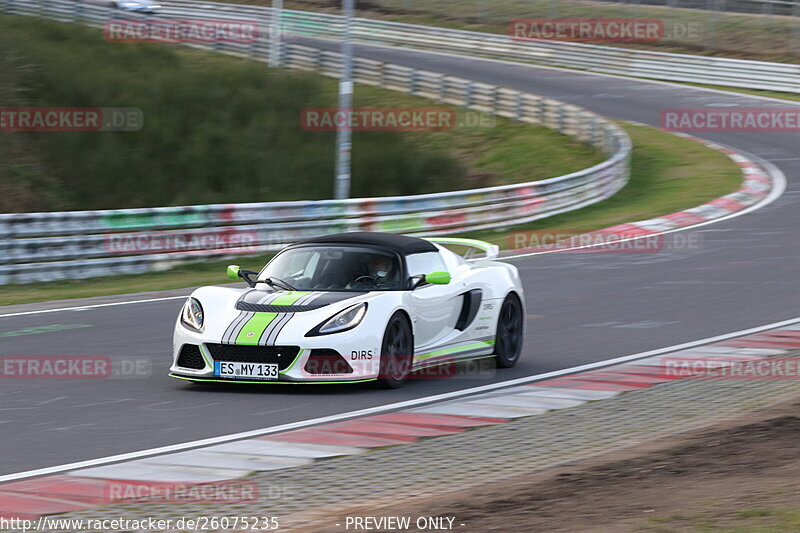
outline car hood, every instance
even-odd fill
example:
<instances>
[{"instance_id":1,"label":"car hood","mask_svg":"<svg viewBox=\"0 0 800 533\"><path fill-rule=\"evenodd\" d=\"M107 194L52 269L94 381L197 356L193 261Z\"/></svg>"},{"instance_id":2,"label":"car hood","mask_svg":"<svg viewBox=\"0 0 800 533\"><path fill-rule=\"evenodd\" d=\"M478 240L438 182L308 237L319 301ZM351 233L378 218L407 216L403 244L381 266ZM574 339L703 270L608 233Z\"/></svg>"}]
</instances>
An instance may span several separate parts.
<instances>
[{"instance_id":1,"label":"car hood","mask_svg":"<svg viewBox=\"0 0 800 533\"><path fill-rule=\"evenodd\" d=\"M250 312L273 312L290 313L313 311L328 306L351 300L355 303L358 299L370 293L366 292L336 292L314 291L268 291L252 289L243 292L234 305L236 310Z\"/></svg>"},{"instance_id":2,"label":"car hood","mask_svg":"<svg viewBox=\"0 0 800 533\"><path fill-rule=\"evenodd\" d=\"M265 344L274 342L280 328L276 327L290 321L304 332L343 309L363 301L368 301L380 296L379 292L281 291L245 288L231 288L215 286L199 288L192 293L192 297L198 299L203 307L205 315L205 328L203 336L206 341L236 344Z\"/></svg>"}]
</instances>

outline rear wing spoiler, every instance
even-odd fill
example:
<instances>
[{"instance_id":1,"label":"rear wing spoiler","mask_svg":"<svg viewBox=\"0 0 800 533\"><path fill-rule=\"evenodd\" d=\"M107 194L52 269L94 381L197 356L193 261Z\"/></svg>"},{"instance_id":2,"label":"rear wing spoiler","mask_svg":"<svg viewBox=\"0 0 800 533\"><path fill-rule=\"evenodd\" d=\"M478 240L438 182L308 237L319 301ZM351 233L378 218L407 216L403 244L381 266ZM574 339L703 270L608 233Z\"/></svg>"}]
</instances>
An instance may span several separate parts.
<instances>
[{"instance_id":1,"label":"rear wing spoiler","mask_svg":"<svg viewBox=\"0 0 800 533\"><path fill-rule=\"evenodd\" d=\"M499 257L499 246L483 241L471 239L448 237L432 237L424 239L434 243L444 245L451 245L467 247L467 250L463 256L464 260L490 260ZM485 253L483 257L472 257L476 249Z\"/></svg>"}]
</instances>

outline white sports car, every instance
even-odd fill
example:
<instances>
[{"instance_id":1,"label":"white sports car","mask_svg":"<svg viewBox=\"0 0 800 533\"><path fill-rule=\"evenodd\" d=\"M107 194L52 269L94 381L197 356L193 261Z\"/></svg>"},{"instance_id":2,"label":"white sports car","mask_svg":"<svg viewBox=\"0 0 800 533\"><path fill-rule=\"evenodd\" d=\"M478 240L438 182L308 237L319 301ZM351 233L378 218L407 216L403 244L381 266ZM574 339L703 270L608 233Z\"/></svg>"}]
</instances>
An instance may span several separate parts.
<instances>
[{"instance_id":1,"label":"white sports car","mask_svg":"<svg viewBox=\"0 0 800 533\"><path fill-rule=\"evenodd\" d=\"M315 238L296 243L280 251L260 273L229 266L228 277L244 279L249 288L209 286L196 289L186 302L175 324L171 376L196 382L213 381L259 383L284 382L344 382L377 381L385 387L398 388L411 373L427 367L478 358L495 358L497 367L512 367L520 357L524 333L524 296L518 272L515 266L497 261L498 247L481 241L451 238L422 239L385 233L348 233ZM469 252L463 257L442 245L465 247ZM470 258L477 248L482 257Z\"/></svg>"}]
</instances>

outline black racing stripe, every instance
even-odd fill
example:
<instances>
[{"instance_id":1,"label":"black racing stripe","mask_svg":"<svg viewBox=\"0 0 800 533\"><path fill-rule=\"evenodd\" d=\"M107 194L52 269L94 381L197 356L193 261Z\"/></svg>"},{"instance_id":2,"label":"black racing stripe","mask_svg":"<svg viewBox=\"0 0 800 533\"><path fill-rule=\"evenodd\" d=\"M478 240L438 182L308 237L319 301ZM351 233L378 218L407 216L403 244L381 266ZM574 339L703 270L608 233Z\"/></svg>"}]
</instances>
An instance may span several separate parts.
<instances>
[{"instance_id":1,"label":"black racing stripe","mask_svg":"<svg viewBox=\"0 0 800 533\"><path fill-rule=\"evenodd\" d=\"M308 305L324 293L318 292L312 292L306 295L305 295L298 299L295 305Z\"/></svg>"},{"instance_id":2,"label":"black racing stripe","mask_svg":"<svg viewBox=\"0 0 800 533\"><path fill-rule=\"evenodd\" d=\"M294 315L294 313L285 313L283 316L277 317L270 326L275 325L268 328L269 332L266 337L264 344L269 345L275 343L279 334ZM293 305L306 305L317 298L324 293L318 292L313 292L299 298Z\"/></svg>"},{"instance_id":3,"label":"black racing stripe","mask_svg":"<svg viewBox=\"0 0 800 533\"><path fill-rule=\"evenodd\" d=\"M258 300L257 301L258 304L267 304L271 302L279 296L282 294L278 292L267 292L263 297Z\"/></svg>"},{"instance_id":4,"label":"black racing stripe","mask_svg":"<svg viewBox=\"0 0 800 533\"><path fill-rule=\"evenodd\" d=\"M320 307L359 297L368 293L366 291L352 292L328 292L320 291L315 294L320 294L314 301L314 305Z\"/></svg>"},{"instance_id":5,"label":"black racing stripe","mask_svg":"<svg viewBox=\"0 0 800 533\"><path fill-rule=\"evenodd\" d=\"M222 336L222 342L228 342L229 337L233 330L237 321L241 319L245 312L240 312L231 322L224 332Z\"/></svg>"},{"instance_id":6,"label":"black racing stripe","mask_svg":"<svg viewBox=\"0 0 800 533\"><path fill-rule=\"evenodd\" d=\"M269 323L262 333L257 343L260 344L265 344L271 332L284 317L284 313L277 313L275 318Z\"/></svg>"},{"instance_id":7,"label":"black racing stripe","mask_svg":"<svg viewBox=\"0 0 800 533\"><path fill-rule=\"evenodd\" d=\"M253 312L241 312L231 323L225 331L222 337L222 342L229 343L234 343L236 338L238 337L238 332L243 324L253 316ZM260 292L256 289L251 288L251 289L244 291L237 300L237 304L242 301L247 301L247 298Z\"/></svg>"},{"instance_id":8,"label":"black racing stripe","mask_svg":"<svg viewBox=\"0 0 800 533\"><path fill-rule=\"evenodd\" d=\"M282 324L283 324L289 319L285 317L286 313L281 313L279 311L277 317L271 321L262 333L257 344L261 344L270 345L270 338L275 330L280 328ZM270 299L269 302L259 302L260 305L273 301L280 293L276 293L275 297ZM310 295L304 295L297 299L300 301Z\"/></svg>"},{"instance_id":9,"label":"black racing stripe","mask_svg":"<svg viewBox=\"0 0 800 533\"><path fill-rule=\"evenodd\" d=\"M269 332L264 332L267 334L261 338L264 339L264 344L269 345L274 344L276 338L278 334L284 325L290 320L294 313L281 313L270 325Z\"/></svg>"},{"instance_id":10,"label":"black racing stripe","mask_svg":"<svg viewBox=\"0 0 800 533\"><path fill-rule=\"evenodd\" d=\"M234 323L232 331L227 340L227 342L232 344L235 343L236 339L244 324L248 321L253 317L254 313L244 312L238 318Z\"/></svg>"},{"instance_id":11,"label":"black racing stripe","mask_svg":"<svg viewBox=\"0 0 800 533\"><path fill-rule=\"evenodd\" d=\"M271 338L267 337L267 344L276 342L278 336L294 315L294 313L287 313L286 317L271 333ZM300 298L299 298L295 305L308 305L325 293L319 292L313 292Z\"/></svg>"},{"instance_id":12,"label":"black racing stripe","mask_svg":"<svg viewBox=\"0 0 800 533\"><path fill-rule=\"evenodd\" d=\"M299 299L295 304L298 305L309 305L315 300L322 296L323 292L317 292L313 292Z\"/></svg>"},{"instance_id":13,"label":"black racing stripe","mask_svg":"<svg viewBox=\"0 0 800 533\"><path fill-rule=\"evenodd\" d=\"M221 339L223 342L227 342L227 339L233 327L236 322L240 317L242 313L240 312L229 324L223 334Z\"/></svg>"},{"instance_id":14,"label":"black racing stripe","mask_svg":"<svg viewBox=\"0 0 800 533\"><path fill-rule=\"evenodd\" d=\"M224 332L222 336L222 342L231 342L230 337L235 329L236 325L242 318L246 313L240 312L231 322ZM246 299L247 295L251 294L255 289L250 289L244 291L237 300L237 303Z\"/></svg>"}]
</instances>

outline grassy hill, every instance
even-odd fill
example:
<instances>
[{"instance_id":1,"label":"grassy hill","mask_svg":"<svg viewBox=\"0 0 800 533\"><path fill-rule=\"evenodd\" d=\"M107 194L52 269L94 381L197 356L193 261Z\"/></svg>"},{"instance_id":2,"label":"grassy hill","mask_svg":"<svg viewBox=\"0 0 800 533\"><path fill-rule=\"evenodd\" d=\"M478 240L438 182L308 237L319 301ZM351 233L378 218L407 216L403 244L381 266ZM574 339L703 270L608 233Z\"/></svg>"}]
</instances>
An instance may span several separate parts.
<instances>
[{"instance_id":1,"label":"grassy hill","mask_svg":"<svg viewBox=\"0 0 800 533\"><path fill-rule=\"evenodd\" d=\"M0 212L115 208L210 203L332 198L334 167L334 132L305 131L299 124L303 108L335 106L337 89L335 80L308 73L270 69L259 63L162 44L122 44L104 42L100 30L24 17L0 16L0 102L3 106L104 107L136 107L144 113L144 127L138 132L0 133ZM544 178L584 168L602 160L600 152L549 130L499 120L494 127L436 132L355 132L353 142L353 196L375 196L431 192ZM357 106L429 106L432 102L389 91L359 87L353 104Z\"/></svg>"}]
</instances>

